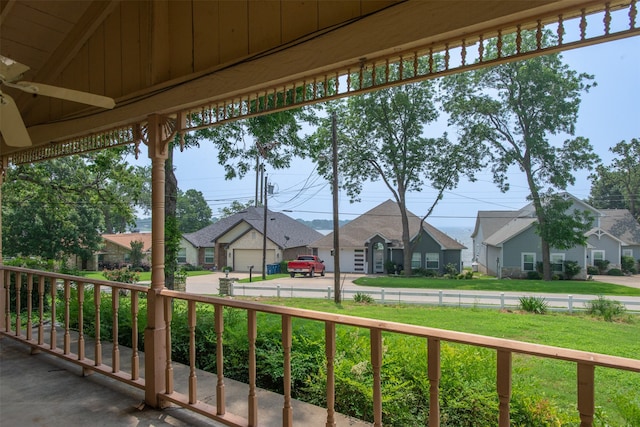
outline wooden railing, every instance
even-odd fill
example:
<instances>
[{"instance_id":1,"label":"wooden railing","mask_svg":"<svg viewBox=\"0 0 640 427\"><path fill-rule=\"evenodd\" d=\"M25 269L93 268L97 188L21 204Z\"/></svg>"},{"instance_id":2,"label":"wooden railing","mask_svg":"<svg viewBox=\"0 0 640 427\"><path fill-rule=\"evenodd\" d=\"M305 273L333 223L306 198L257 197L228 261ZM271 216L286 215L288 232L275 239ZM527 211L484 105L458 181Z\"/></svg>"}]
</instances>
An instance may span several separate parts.
<instances>
[{"instance_id":1,"label":"wooden railing","mask_svg":"<svg viewBox=\"0 0 640 427\"><path fill-rule=\"evenodd\" d=\"M581 426L592 426L594 417L595 367L606 367L640 373L640 360L632 359L425 327L262 304L246 301L188 294L176 291L162 290L159 295L163 300L166 340L165 391L157 396L159 401L170 402L231 426L257 426L259 421L256 376L257 313L267 313L281 317L283 358L283 395L282 426L293 426L291 357L292 351L292 319L303 319L323 323L325 331L327 426L335 426L335 384L334 367L336 351L336 324L368 330L371 350L370 355L373 374L373 425L382 426L382 398L383 332L424 338L427 344L428 376L430 387L429 426L438 426L440 422L439 398L441 363L441 342L460 343L494 350L497 356L496 389L499 402L499 426L508 426L510 422L510 406L512 382L512 360L514 354L523 354L541 358L564 360L575 364L577 371L577 401ZM75 277L13 267L0 266L3 271L4 289L0 303L6 307L2 334L23 341L34 349L45 351L83 366L86 370L99 372L134 386L144 388L146 383L139 377L137 339L138 298L146 292L145 287ZM244 415L227 413L226 407L223 353L223 334L225 329L223 311L225 307L247 311L248 353L248 410ZM215 311L213 329L215 334L217 375L215 406L198 400L196 365L196 309L198 304L211 305ZM187 307L189 338L189 359L188 390L185 395L174 390L174 372L171 360L171 342L172 308L175 300L183 300ZM121 291L130 292L132 319L132 344L131 371L125 374L121 371L117 329L119 322L117 314ZM99 307L101 298L111 298L113 314L113 345L111 366L103 365L100 333L101 315ZM94 358L90 360L85 353L83 295L88 286L93 287L95 313L93 326L95 331ZM78 335L77 354L71 353L70 324L70 311L73 289L77 296ZM64 305L62 349L58 347L55 331L56 314L55 308L59 293L63 296ZM50 314L43 313L46 281L52 284ZM48 341L45 335L45 321L51 321L51 326ZM34 316L33 291L38 295L37 314ZM26 285L27 301L21 301L20 292ZM37 326L36 338L30 325L35 322ZM10 304L12 292L15 296L15 303ZM21 313L26 306L26 319ZM147 352L146 358L155 357Z\"/></svg>"}]
</instances>

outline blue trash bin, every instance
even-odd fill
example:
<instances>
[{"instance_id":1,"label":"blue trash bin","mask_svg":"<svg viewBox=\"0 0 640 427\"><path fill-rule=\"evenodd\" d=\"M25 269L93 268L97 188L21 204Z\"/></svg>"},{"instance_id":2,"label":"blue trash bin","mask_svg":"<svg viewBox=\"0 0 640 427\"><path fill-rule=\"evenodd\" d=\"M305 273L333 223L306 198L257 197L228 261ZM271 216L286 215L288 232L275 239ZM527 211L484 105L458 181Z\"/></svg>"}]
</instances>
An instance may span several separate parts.
<instances>
[{"instance_id":1,"label":"blue trash bin","mask_svg":"<svg viewBox=\"0 0 640 427\"><path fill-rule=\"evenodd\" d=\"M267 267L267 274L272 275L272 274L276 274L280 272L280 265L278 264L268 264Z\"/></svg>"}]
</instances>

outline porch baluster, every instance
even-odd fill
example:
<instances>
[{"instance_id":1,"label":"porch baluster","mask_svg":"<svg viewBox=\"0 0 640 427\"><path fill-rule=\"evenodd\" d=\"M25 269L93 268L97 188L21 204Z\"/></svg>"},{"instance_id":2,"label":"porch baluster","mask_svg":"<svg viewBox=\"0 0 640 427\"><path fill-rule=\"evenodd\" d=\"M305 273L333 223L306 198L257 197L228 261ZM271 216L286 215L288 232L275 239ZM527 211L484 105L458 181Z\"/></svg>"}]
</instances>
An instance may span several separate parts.
<instances>
[{"instance_id":1,"label":"porch baluster","mask_svg":"<svg viewBox=\"0 0 640 427\"><path fill-rule=\"evenodd\" d=\"M254 427L258 425L258 411L256 389L256 348L257 326L257 318L255 310L248 310L247 314L248 322L248 338L249 344L248 353L249 384L248 407L248 424L250 427Z\"/></svg>"},{"instance_id":2,"label":"porch baluster","mask_svg":"<svg viewBox=\"0 0 640 427\"><path fill-rule=\"evenodd\" d=\"M131 369L131 380L138 380L139 376L139 364L138 341L138 318L137 318L139 309L138 298L138 290L131 290L131 304L132 326L132 346Z\"/></svg>"},{"instance_id":3,"label":"porch baluster","mask_svg":"<svg viewBox=\"0 0 640 427\"><path fill-rule=\"evenodd\" d=\"M78 308L78 360L84 360L85 356L85 343L84 332L83 315L84 293L84 282L77 282Z\"/></svg>"},{"instance_id":4,"label":"porch baluster","mask_svg":"<svg viewBox=\"0 0 640 427\"><path fill-rule=\"evenodd\" d=\"M33 280L33 274L28 272L27 277L27 312L26 339L30 342L32 339L32 302Z\"/></svg>"},{"instance_id":5,"label":"porch baluster","mask_svg":"<svg viewBox=\"0 0 640 427\"><path fill-rule=\"evenodd\" d=\"M215 312L214 316L216 339L216 360L217 374L216 397L216 405L217 415L223 415L226 413L225 400L224 367L223 349L224 313L224 307L217 303L214 307Z\"/></svg>"},{"instance_id":6,"label":"porch baluster","mask_svg":"<svg viewBox=\"0 0 640 427\"><path fill-rule=\"evenodd\" d=\"M293 426L293 413L291 403L291 360L292 338L292 323L290 315L282 315L282 336L283 358L284 377L283 380L284 404L283 411L283 427L289 427Z\"/></svg>"},{"instance_id":7,"label":"porch baluster","mask_svg":"<svg viewBox=\"0 0 640 427\"><path fill-rule=\"evenodd\" d=\"M594 380L595 366L593 365L582 363L577 363L577 383L578 405L577 403L580 419L580 427L592 427L594 418L595 399L594 392Z\"/></svg>"},{"instance_id":8,"label":"porch baluster","mask_svg":"<svg viewBox=\"0 0 640 427\"><path fill-rule=\"evenodd\" d=\"M190 371L189 376L189 403L193 404L197 402L197 380L195 364L196 364L196 350L195 339L196 317L196 305L195 301L191 300L188 303L188 318L189 340L190 349L189 350Z\"/></svg>"},{"instance_id":9,"label":"porch baluster","mask_svg":"<svg viewBox=\"0 0 640 427\"><path fill-rule=\"evenodd\" d=\"M165 367L165 394L171 394L174 390L174 385L173 380L174 380L171 354L172 350L171 331L172 314L173 298L165 297L164 300L164 311L165 333L166 344L165 351L165 356L166 360Z\"/></svg>"},{"instance_id":10,"label":"porch baluster","mask_svg":"<svg viewBox=\"0 0 640 427\"><path fill-rule=\"evenodd\" d=\"M373 404L374 426L378 427L382 427L382 403L381 380L382 352L382 337L380 329L370 329L370 343L371 361L373 373Z\"/></svg>"},{"instance_id":11,"label":"porch baluster","mask_svg":"<svg viewBox=\"0 0 640 427\"><path fill-rule=\"evenodd\" d=\"M66 279L64 281L64 340L63 353L66 355L70 354L70 343L71 339L70 332L70 301L71 297L70 292L70 280Z\"/></svg>"},{"instance_id":12,"label":"porch baluster","mask_svg":"<svg viewBox=\"0 0 640 427\"><path fill-rule=\"evenodd\" d=\"M38 337L38 345L44 345L44 303L45 281L45 276L39 276L38 284L39 306L39 314Z\"/></svg>"},{"instance_id":13,"label":"porch baluster","mask_svg":"<svg viewBox=\"0 0 640 427\"><path fill-rule=\"evenodd\" d=\"M119 300L120 288L112 288L112 319L113 323L112 330L113 335L112 339L113 343L112 350L112 372L116 373L120 371L120 362L119 345L118 338L119 332L118 328L119 324Z\"/></svg>"},{"instance_id":14,"label":"porch baluster","mask_svg":"<svg viewBox=\"0 0 640 427\"><path fill-rule=\"evenodd\" d=\"M57 284L57 280L53 278L51 280L51 314L50 345L50 349L57 349L56 319L56 304Z\"/></svg>"},{"instance_id":15,"label":"porch baluster","mask_svg":"<svg viewBox=\"0 0 640 427\"><path fill-rule=\"evenodd\" d=\"M327 361L326 400L327 398L327 416L326 427L336 427L335 414L335 368L334 364L335 360L336 344L336 332L335 323L327 321L325 324L325 353Z\"/></svg>"},{"instance_id":16,"label":"porch baluster","mask_svg":"<svg viewBox=\"0 0 640 427\"><path fill-rule=\"evenodd\" d=\"M5 307L4 305L5 311L5 331L10 333L11 327L10 304L11 299L10 298L10 293L11 273L9 270L5 270L4 275Z\"/></svg>"},{"instance_id":17,"label":"porch baluster","mask_svg":"<svg viewBox=\"0 0 640 427\"><path fill-rule=\"evenodd\" d=\"M512 381L512 355L510 351L498 350L497 353L497 391L499 399L499 427L508 427L510 424L510 405Z\"/></svg>"},{"instance_id":18,"label":"porch baluster","mask_svg":"<svg viewBox=\"0 0 640 427\"><path fill-rule=\"evenodd\" d=\"M15 309L16 314L15 315L15 336L21 336L21 299L22 277L22 273L17 273L15 279L16 298Z\"/></svg>"},{"instance_id":19,"label":"porch baluster","mask_svg":"<svg viewBox=\"0 0 640 427\"><path fill-rule=\"evenodd\" d=\"M439 427L440 425L439 385L441 376L441 363L440 340L433 338L429 338L427 344L428 370L428 378L430 386L429 424L428 426Z\"/></svg>"},{"instance_id":20,"label":"porch baluster","mask_svg":"<svg viewBox=\"0 0 640 427\"><path fill-rule=\"evenodd\" d=\"M95 361L95 366L100 366L102 363L102 357L101 334L101 288L99 284L94 284L94 298L95 320L95 353L94 357Z\"/></svg>"}]
</instances>

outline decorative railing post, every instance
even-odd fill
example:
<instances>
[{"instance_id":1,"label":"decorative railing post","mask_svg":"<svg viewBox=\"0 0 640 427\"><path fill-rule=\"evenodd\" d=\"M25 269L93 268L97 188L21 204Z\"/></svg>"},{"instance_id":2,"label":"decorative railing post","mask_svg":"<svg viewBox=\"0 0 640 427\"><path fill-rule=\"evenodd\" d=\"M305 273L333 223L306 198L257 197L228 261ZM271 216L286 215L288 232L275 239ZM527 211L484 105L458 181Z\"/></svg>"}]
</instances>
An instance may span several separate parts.
<instances>
[{"instance_id":1,"label":"decorative railing post","mask_svg":"<svg viewBox=\"0 0 640 427\"><path fill-rule=\"evenodd\" d=\"M283 358L283 389L284 397L283 418L282 427L293 427L293 413L291 399L291 360L292 338L292 322L291 317L287 315L282 315L282 336Z\"/></svg>"},{"instance_id":2,"label":"decorative railing post","mask_svg":"<svg viewBox=\"0 0 640 427\"><path fill-rule=\"evenodd\" d=\"M145 403L153 407L159 408L163 405L159 396L165 392L165 372L167 348L165 329L164 299L160 293L165 288L165 211L165 164L168 157L169 143L172 137L162 116L154 114L148 117L147 131L149 156L151 160L152 200L152 225L151 288L147 295L147 326L145 330Z\"/></svg>"},{"instance_id":3,"label":"decorative railing post","mask_svg":"<svg viewBox=\"0 0 640 427\"><path fill-rule=\"evenodd\" d=\"M510 424L510 404L512 384L512 355L510 351L502 350L497 350L497 391L499 399L499 427L508 427Z\"/></svg>"},{"instance_id":4,"label":"decorative railing post","mask_svg":"<svg viewBox=\"0 0 640 427\"><path fill-rule=\"evenodd\" d=\"M222 305L216 304L214 310L214 317L216 340L216 367L217 373L216 396L216 407L218 416L226 414L225 401L224 366L223 334L224 332L224 308Z\"/></svg>"},{"instance_id":5,"label":"decorative railing post","mask_svg":"<svg viewBox=\"0 0 640 427\"><path fill-rule=\"evenodd\" d=\"M327 410L327 416L326 427L336 427L335 414L335 367L334 367L336 347L336 332L335 323L327 321L325 324L325 353L327 361L327 373L326 388Z\"/></svg>"},{"instance_id":6,"label":"decorative railing post","mask_svg":"<svg viewBox=\"0 0 640 427\"><path fill-rule=\"evenodd\" d=\"M255 310L248 310L247 316L248 320L248 342L249 346L248 351L249 384L248 407L248 423L249 427L256 427L258 424L258 410L256 388L256 376L257 372L256 359L257 318Z\"/></svg>"},{"instance_id":7,"label":"decorative railing post","mask_svg":"<svg viewBox=\"0 0 640 427\"><path fill-rule=\"evenodd\" d=\"M440 423L439 387L441 375L440 352L440 340L433 338L429 338L427 343L428 371L428 378L430 385L429 426L435 427L439 427Z\"/></svg>"},{"instance_id":8,"label":"decorative railing post","mask_svg":"<svg viewBox=\"0 0 640 427\"><path fill-rule=\"evenodd\" d=\"M594 385L594 379L595 367L596 366L584 363L577 363L577 388L578 400L577 404L580 418L580 427L592 427L593 425L595 404Z\"/></svg>"},{"instance_id":9,"label":"decorative railing post","mask_svg":"<svg viewBox=\"0 0 640 427\"><path fill-rule=\"evenodd\" d=\"M381 378L382 354L382 335L380 329L370 329L370 343L371 361L373 373L373 404L374 426L377 427L382 427L382 401Z\"/></svg>"}]
</instances>

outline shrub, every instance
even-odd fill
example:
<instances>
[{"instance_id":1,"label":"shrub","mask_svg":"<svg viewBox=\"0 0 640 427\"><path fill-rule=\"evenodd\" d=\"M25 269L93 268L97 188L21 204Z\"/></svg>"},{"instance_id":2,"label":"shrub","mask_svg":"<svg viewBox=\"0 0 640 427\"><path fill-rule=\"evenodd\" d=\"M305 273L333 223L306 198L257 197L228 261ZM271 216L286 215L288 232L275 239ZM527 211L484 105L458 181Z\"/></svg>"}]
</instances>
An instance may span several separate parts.
<instances>
[{"instance_id":1,"label":"shrub","mask_svg":"<svg viewBox=\"0 0 640 427\"><path fill-rule=\"evenodd\" d=\"M280 264L280 273L285 274L289 273L288 272L288 261L281 261Z\"/></svg>"},{"instance_id":2,"label":"shrub","mask_svg":"<svg viewBox=\"0 0 640 427\"><path fill-rule=\"evenodd\" d=\"M597 299L589 301L586 305L587 313L596 316L602 316L607 321L612 321L616 317L623 315L626 310L623 304L618 301L608 299L603 296L599 296Z\"/></svg>"},{"instance_id":3,"label":"shrub","mask_svg":"<svg viewBox=\"0 0 640 427\"><path fill-rule=\"evenodd\" d=\"M389 260L386 260L384 264L385 272L386 270L387 274L394 274L397 272L396 269L396 265L393 261Z\"/></svg>"},{"instance_id":4,"label":"shrub","mask_svg":"<svg viewBox=\"0 0 640 427\"><path fill-rule=\"evenodd\" d=\"M612 268L607 271L607 275L614 276L623 276L624 274L621 269L616 268Z\"/></svg>"},{"instance_id":5,"label":"shrub","mask_svg":"<svg viewBox=\"0 0 640 427\"><path fill-rule=\"evenodd\" d=\"M587 274L592 275L597 275L599 274L599 270L597 267L593 266L587 266Z\"/></svg>"},{"instance_id":6,"label":"shrub","mask_svg":"<svg viewBox=\"0 0 640 427\"><path fill-rule=\"evenodd\" d=\"M375 302L374 298L370 295L362 292L357 292L354 296L353 298L355 303L370 304L371 304Z\"/></svg>"},{"instance_id":7,"label":"shrub","mask_svg":"<svg viewBox=\"0 0 640 427\"><path fill-rule=\"evenodd\" d=\"M634 274L636 273L635 262L634 258L630 256L622 256L621 260L621 264L622 270L625 273Z\"/></svg>"},{"instance_id":8,"label":"shrub","mask_svg":"<svg viewBox=\"0 0 640 427\"><path fill-rule=\"evenodd\" d=\"M610 261L606 260L595 260L594 263L598 270L598 274L604 274L607 270L610 263Z\"/></svg>"},{"instance_id":9,"label":"shrub","mask_svg":"<svg viewBox=\"0 0 640 427\"><path fill-rule=\"evenodd\" d=\"M539 280L542 278L541 274L537 271L531 271L527 272L527 279L532 280Z\"/></svg>"},{"instance_id":10,"label":"shrub","mask_svg":"<svg viewBox=\"0 0 640 427\"><path fill-rule=\"evenodd\" d=\"M124 283L134 284L139 281L139 274L135 271L131 270L125 266L124 268L113 270L103 270L103 275L107 280Z\"/></svg>"},{"instance_id":11,"label":"shrub","mask_svg":"<svg viewBox=\"0 0 640 427\"><path fill-rule=\"evenodd\" d=\"M458 274L458 268L455 264L451 263L449 263L444 266L444 270L446 277L451 279L455 278Z\"/></svg>"},{"instance_id":12,"label":"shrub","mask_svg":"<svg viewBox=\"0 0 640 427\"><path fill-rule=\"evenodd\" d=\"M575 261L565 260L563 264L564 266L564 273L566 280L570 280L577 275L581 271L581 267L579 265L577 261Z\"/></svg>"},{"instance_id":13,"label":"shrub","mask_svg":"<svg viewBox=\"0 0 640 427\"><path fill-rule=\"evenodd\" d=\"M528 312L536 314L545 314L548 309L548 304L544 297L524 296L519 298L521 309Z\"/></svg>"}]
</instances>

